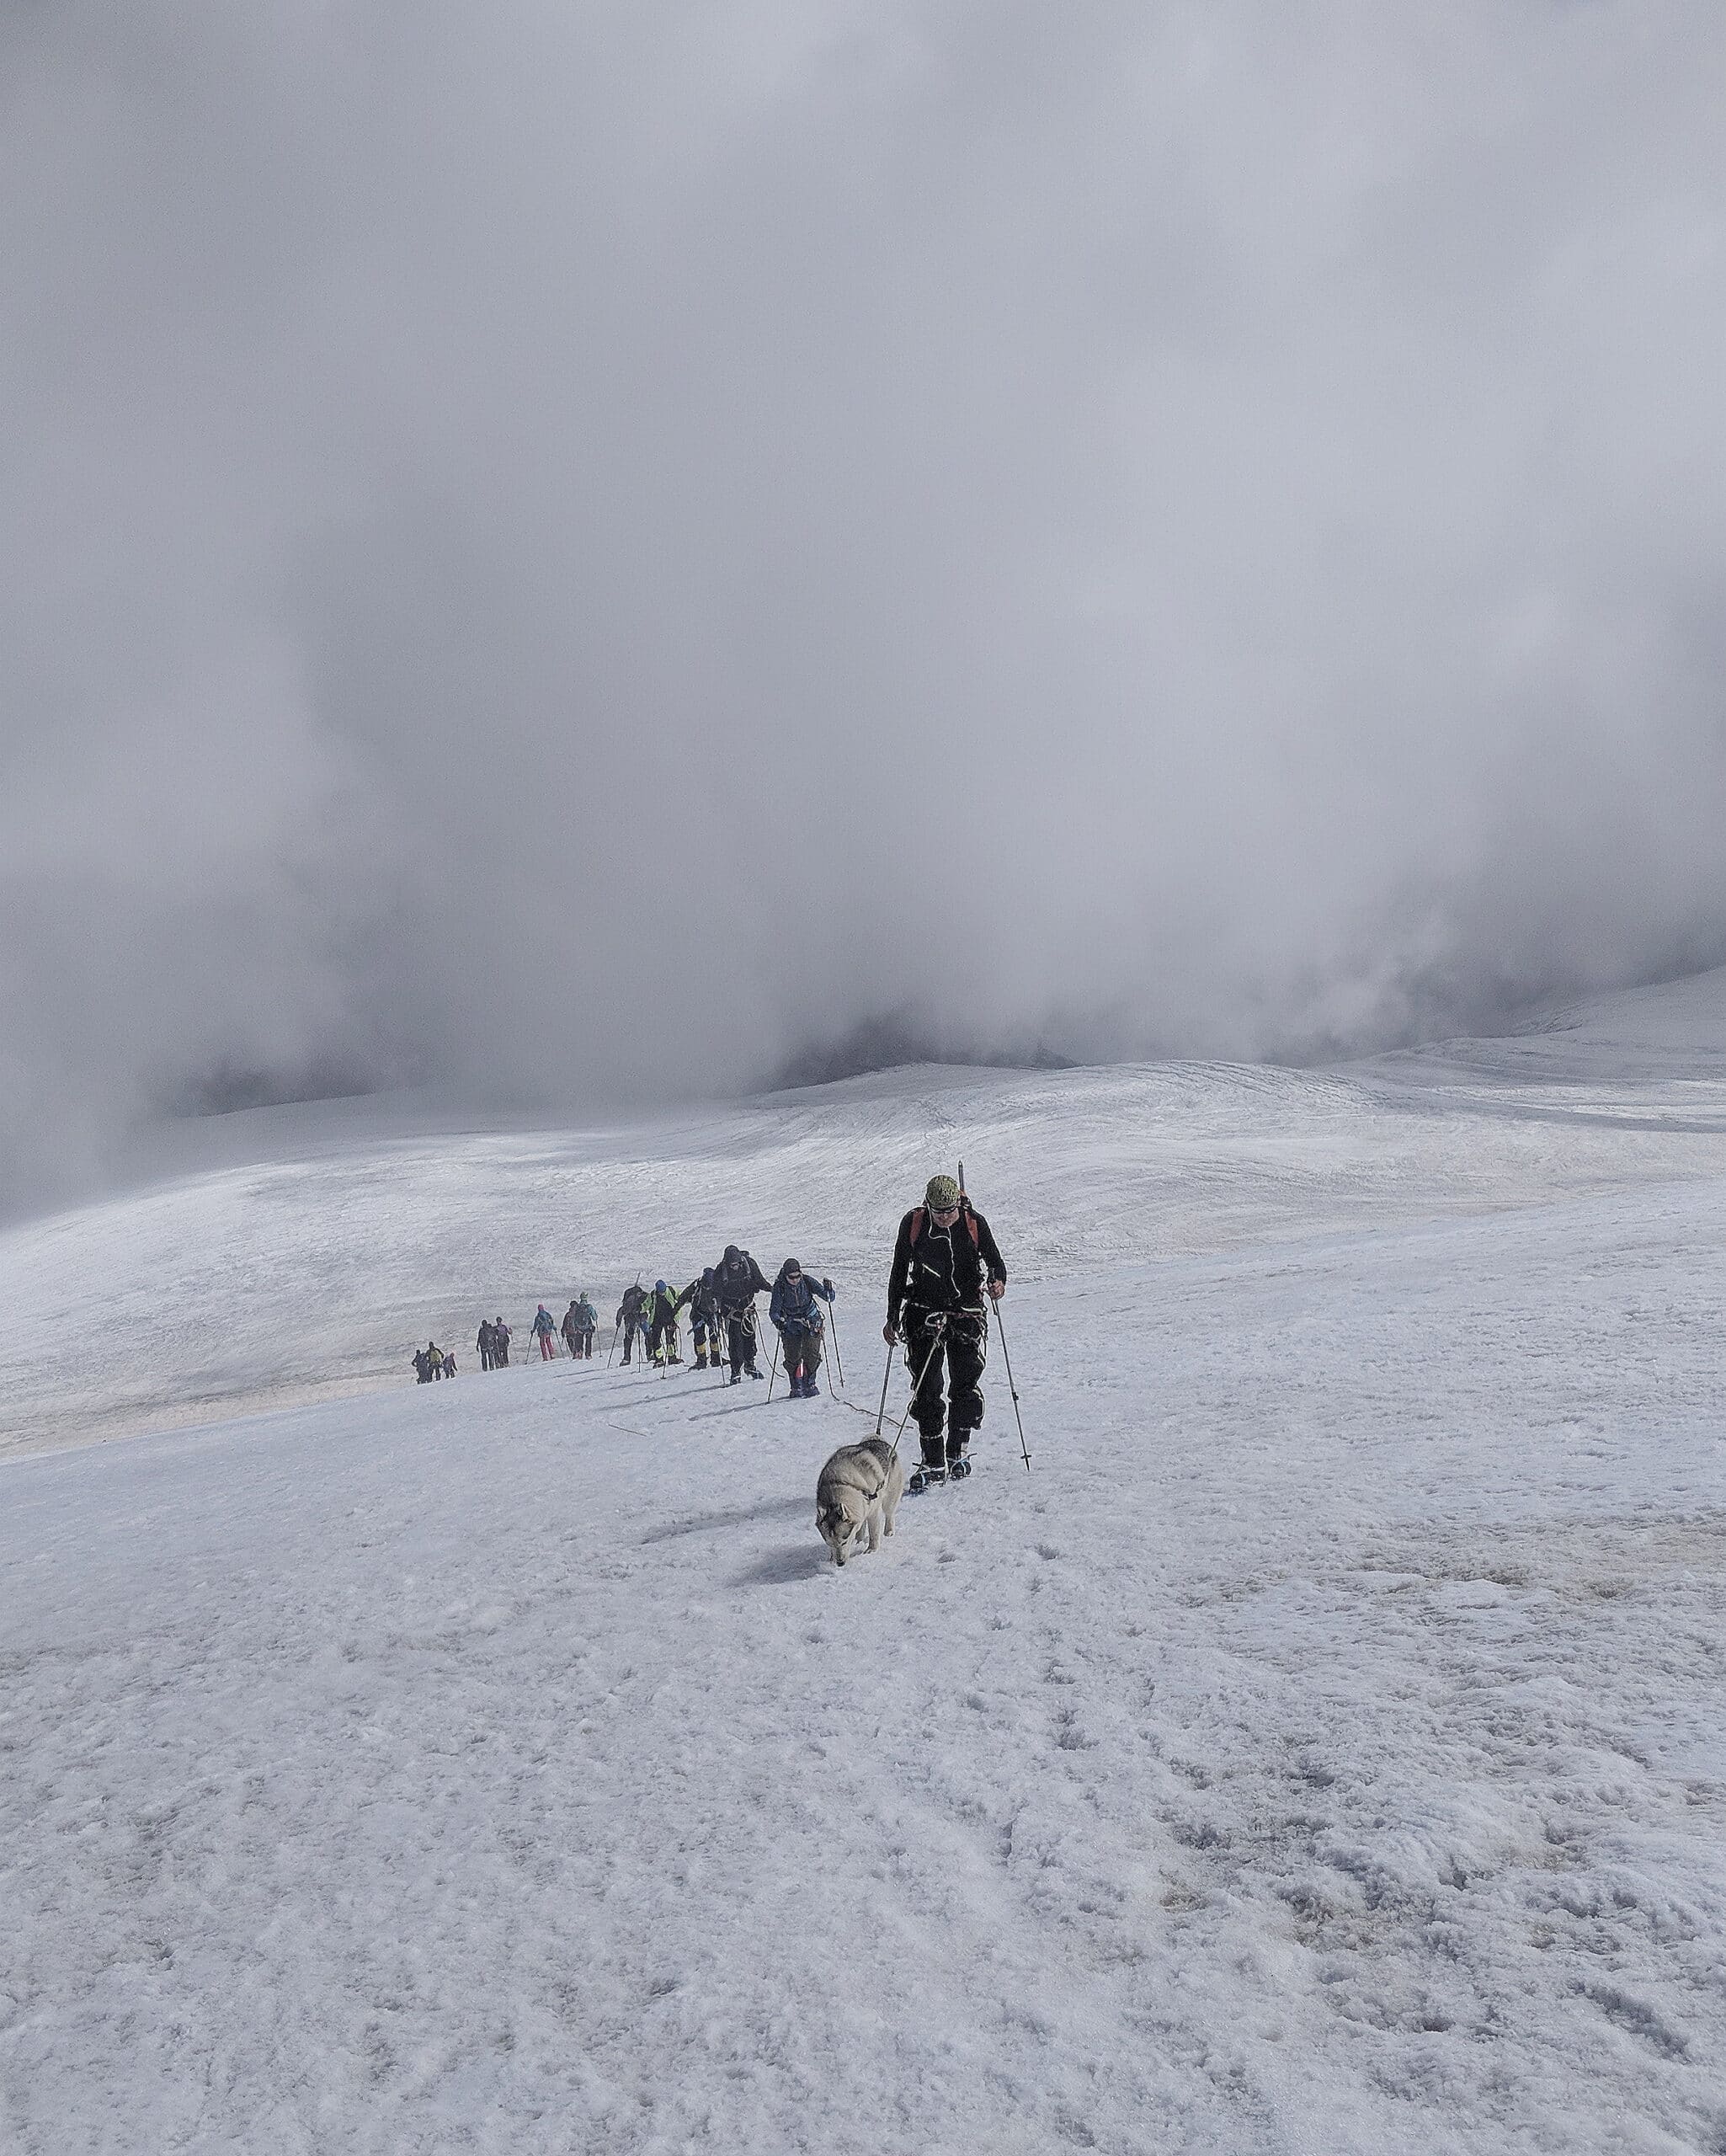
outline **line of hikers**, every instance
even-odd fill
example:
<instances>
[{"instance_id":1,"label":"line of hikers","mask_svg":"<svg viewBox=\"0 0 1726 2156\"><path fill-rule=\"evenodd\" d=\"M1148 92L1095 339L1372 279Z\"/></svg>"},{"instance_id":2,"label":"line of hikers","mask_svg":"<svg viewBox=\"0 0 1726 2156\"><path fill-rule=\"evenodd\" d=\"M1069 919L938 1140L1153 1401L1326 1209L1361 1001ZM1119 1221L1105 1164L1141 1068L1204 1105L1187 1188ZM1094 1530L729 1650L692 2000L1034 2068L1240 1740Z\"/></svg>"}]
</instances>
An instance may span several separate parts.
<instances>
[{"instance_id":1,"label":"line of hikers","mask_svg":"<svg viewBox=\"0 0 1726 2156\"><path fill-rule=\"evenodd\" d=\"M689 1309L695 1370L729 1367L731 1384L766 1377L759 1367L756 1295L770 1294L770 1320L780 1332L792 1397L815 1397L825 1321L821 1304L832 1304L836 1293L832 1280L805 1275L797 1259L787 1258L770 1283L749 1251L728 1244L720 1262L675 1292L663 1278L647 1289L638 1281L624 1291L614 1321L627 1367L638 1345L644 1359L660 1366L679 1364L679 1314Z\"/></svg>"},{"instance_id":2,"label":"line of hikers","mask_svg":"<svg viewBox=\"0 0 1726 2156\"><path fill-rule=\"evenodd\" d=\"M766 1376L759 1365L755 1295L770 1294L770 1319L780 1333L794 1396L814 1397L824 1321L819 1302L832 1303L835 1292L832 1281L806 1277L796 1258L786 1259L776 1280L770 1283L750 1253L731 1244L720 1261L675 1294L662 1278L649 1289L638 1281L625 1290L615 1317L613 1353L621 1338L623 1365L629 1366L639 1345L642 1358L657 1366L681 1365L680 1315L687 1308L690 1315L695 1370L730 1366L732 1382ZM560 1325L542 1301L528 1330L545 1360L554 1358L560 1333L570 1358L592 1360L599 1320L596 1308L584 1292L572 1299ZM513 1329L501 1315L482 1321L475 1341L482 1371L509 1367ZM454 1371L453 1358L430 1346L413 1358L422 1382Z\"/></svg>"},{"instance_id":3,"label":"line of hikers","mask_svg":"<svg viewBox=\"0 0 1726 2156\"><path fill-rule=\"evenodd\" d=\"M929 1179L923 1203L903 1216L889 1278L884 1341L903 1348L923 1458L907 1486L913 1492L969 1473L968 1442L984 1418L981 1384L988 1345L987 1299L997 1305L1006 1289L1007 1270L986 1219L974 1210L956 1179L940 1173ZM679 1314L690 1310L695 1370L729 1367L731 1385L760 1378L755 1297L769 1294L769 1319L780 1333L792 1397L814 1398L823 1353L825 1310L836 1299L834 1283L805 1275L797 1259L787 1258L770 1283L748 1250L727 1244L721 1261L677 1292L662 1278L649 1290L638 1280L623 1292L615 1315L613 1353L621 1337L626 1367L639 1345L642 1358L660 1367L679 1364ZM542 1302L530 1328L545 1360L553 1358L559 1331L573 1358L592 1359L599 1313L584 1293L572 1300L560 1326ZM483 1369L508 1367L511 1329L500 1316L481 1324L477 1342ZM420 1383L455 1373L454 1358L430 1343L413 1358Z\"/></svg>"},{"instance_id":4,"label":"line of hikers","mask_svg":"<svg viewBox=\"0 0 1726 2156\"><path fill-rule=\"evenodd\" d=\"M575 1359L591 1358L599 1321L598 1311L584 1293L573 1298L560 1326L542 1301L530 1327L530 1337L537 1342L542 1359L551 1360L557 1352L555 1343L560 1331L568 1355ZM501 1316L482 1321L475 1341L482 1371L508 1367L513 1330Z\"/></svg>"}]
</instances>

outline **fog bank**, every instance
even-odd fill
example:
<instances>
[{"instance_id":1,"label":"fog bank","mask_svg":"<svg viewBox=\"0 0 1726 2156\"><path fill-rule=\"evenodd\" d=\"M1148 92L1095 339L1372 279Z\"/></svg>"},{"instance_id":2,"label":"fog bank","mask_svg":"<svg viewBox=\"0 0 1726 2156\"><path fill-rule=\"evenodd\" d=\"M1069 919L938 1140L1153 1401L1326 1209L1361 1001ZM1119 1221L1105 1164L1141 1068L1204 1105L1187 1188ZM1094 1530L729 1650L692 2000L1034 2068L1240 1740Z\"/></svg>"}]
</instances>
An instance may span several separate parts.
<instances>
[{"instance_id":1,"label":"fog bank","mask_svg":"<svg viewBox=\"0 0 1726 2156\"><path fill-rule=\"evenodd\" d=\"M13 1204L99 1182L119 1132L140 1114L317 1086L410 1084L586 1106L736 1089L898 1025L943 1053L1320 1054L1479 1023L1548 990L1637 979L1726 955L1723 317L1722 16L1663 4L1452 8L797 4L248 7L14 8L0 17L0 1167Z\"/></svg>"}]
</instances>

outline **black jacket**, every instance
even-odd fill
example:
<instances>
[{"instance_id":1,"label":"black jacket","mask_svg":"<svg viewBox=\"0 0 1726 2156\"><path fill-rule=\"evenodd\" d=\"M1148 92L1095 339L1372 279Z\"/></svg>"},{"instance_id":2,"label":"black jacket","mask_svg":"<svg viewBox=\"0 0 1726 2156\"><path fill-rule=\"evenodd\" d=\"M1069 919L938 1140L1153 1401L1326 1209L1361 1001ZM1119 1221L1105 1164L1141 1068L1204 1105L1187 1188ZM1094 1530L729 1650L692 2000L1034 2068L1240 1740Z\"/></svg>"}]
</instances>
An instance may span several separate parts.
<instances>
[{"instance_id":1,"label":"black jacket","mask_svg":"<svg viewBox=\"0 0 1726 2156\"><path fill-rule=\"evenodd\" d=\"M711 1271L690 1283L681 1292L677 1299L679 1307L689 1306L692 1316L706 1323L716 1319L719 1313L716 1289L717 1276Z\"/></svg>"},{"instance_id":2,"label":"black jacket","mask_svg":"<svg viewBox=\"0 0 1726 2156\"><path fill-rule=\"evenodd\" d=\"M617 1323L632 1322L642 1318L649 1292L637 1284L633 1284L623 1291L617 1317Z\"/></svg>"},{"instance_id":3,"label":"black jacket","mask_svg":"<svg viewBox=\"0 0 1726 2156\"><path fill-rule=\"evenodd\" d=\"M966 1203L950 1229L940 1228L926 1207L915 1208L901 1220L888 1288L887 1322L898 1326L902 1307L907 1304L930 1310L978 1310L982 1305L985 1280L1005 1282L1008 1273L986 1219ZM920 1232L913 1246L913 1227L920 1219Z\"/></svg>"},{"instance_id":4,"label":"black jacket","mask_svg":"<svg viewBox=\"0 0 1726 2156\"><path fill-rule=\"evenodd\" d=\"M728 1315L740 1314L750 1305L756 1293L771 1293L771 1285L749 1252L742 1250L735 1261L723 1261L715 1270L714 1290L720 1309Z\"/></svg>"}]
</instances>

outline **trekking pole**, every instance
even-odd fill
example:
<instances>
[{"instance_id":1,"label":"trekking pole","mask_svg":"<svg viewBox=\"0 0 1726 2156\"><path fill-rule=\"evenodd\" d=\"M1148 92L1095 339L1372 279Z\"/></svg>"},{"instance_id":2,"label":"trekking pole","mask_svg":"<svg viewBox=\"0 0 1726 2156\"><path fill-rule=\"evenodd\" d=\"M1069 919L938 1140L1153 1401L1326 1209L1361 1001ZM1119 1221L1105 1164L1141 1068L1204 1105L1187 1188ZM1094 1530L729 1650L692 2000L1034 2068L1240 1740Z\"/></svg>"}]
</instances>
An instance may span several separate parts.
<instances>
[{"instance_id":1,"label":"trekking pole","mask_svg":"<svg viewBox=\"0 0 1726 2156\"><path fill-rule=\"evenodd\" d=\"M780 1342L780 1337L775 1329L775 1341L770 1374L770 1391L766 1400L770 1402L773 1392L774 1384L776 1380L776 1373Z\"/></svg>"},{"instance_id":2,"label":"trekking pole","mask_svg":"<svg viewBox=\"0 0 1726 2156\"><path fill-rule=\"evenodd\" d=\"M827 1306L827 1323L832 1342L833 1358L836 1368L840 1388L844 1390L845 1384L844 1374L842 1357L839 1351L833 1304L829 1301Z\"/></svg>"},{"instance_id":3,"label":"trekking pole","mask_svg":"<svg viewBox=\"0 0 1726 2156\"><path fill-rule=\"evenodd\" d=\"M608 1356L607 1364L608 1369L612 1366L615 1354L621 1327L620 1323L615 1321L613 1339Z\"/></svg>"},{"instance_id":4,"label":"trekking pole","mask_svg":"<svg viewBox=\"0 0 1726 2156\"><path fill-rule=\"evenodd\" d=\"M991 1298L994 1325L1000 1338L1004 1366L1009 1380L1009 1392L1015 1407L1015 1419L1020 1438L1023 1457L1028 1473L1031 1468L1031 1458L1025 1439L1020 1409L1020 1399L1013 1375L1004 1328L1001 1317L999 1303Z\"/></svg>"},{"instance_id":5,"label":"trekking pole","mask_svg":"<svg viewBox=\"0 0 1726 2156\"><path fill-rule=\"evenodd\" d=\"M891 1456L896 1457L905 1426L915 1406L924 1378L933 1364L944 1340L946 1326L946 1317L942 1315L930 1322L931 1344L922 1369L917 1374L907 1407L898 1425L891 1450ZM886 1383L884 1379L883 1400L885 1396Z\"/></svg>"},{"instance_id":6,"label":"trekking pole","mask_svg":"<svg viewBox=\"0 0 1726 2156\"><path fill-rule=\"evenodd\" d=\"M993 1312L994 1324L1000 1337L1004 1363L1009 1381L1009 1393L1015 1407L1015 1421L1020 1438L1023 1459L1028 1472L1031 1467L1031 1459L1023 1428L1020 1400L1010 1365L1010 1357L998 1299L986 1294L985 1309ZM958 1182L962 1202L967 1201L963 1160L958 1163Z\"/></svg>"},{"instance_id":7,"label":"trekking pole","mask_svg":"<svg viewBox=\"0 0 1726 2156\"><path fill-rule=\"evenodd\" d=\"M887 1346L881 1399L875 1435L880 1437L884 1419L887 1395L890 1379L896 1342L890 1342Z\"/></svg>"}]
</instances>

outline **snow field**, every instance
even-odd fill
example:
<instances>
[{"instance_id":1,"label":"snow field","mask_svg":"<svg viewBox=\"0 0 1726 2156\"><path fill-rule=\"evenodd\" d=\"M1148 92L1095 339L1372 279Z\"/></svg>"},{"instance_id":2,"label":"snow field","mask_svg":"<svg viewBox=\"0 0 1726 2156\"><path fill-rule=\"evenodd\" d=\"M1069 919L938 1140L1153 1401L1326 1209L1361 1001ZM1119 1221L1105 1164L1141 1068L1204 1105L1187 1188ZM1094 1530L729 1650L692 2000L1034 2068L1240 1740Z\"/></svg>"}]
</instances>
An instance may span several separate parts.
<instances>
[{"instance_id":1,"label":"snow field","mask_svg":"<svg viewBox=\"0 0 1726 2156\"><path fill-rule=\"evenodd\" d=\"M743 1239L834 1271L851 1400L875 1411L885 1237L930 1157L963 1154L1015 1271L1005 1310L1035 1464L1024 1472L997 1354L975 1476L903 1505L898 1536L836 1572L812 1522L819 1461L870 1425L838 1403L562 1362L306 1405L248 1421L9 1458L0 1474L0 2147L35 2156L98 2150L1166 2151L1368 2156L1726 2150L1726 1760L1720 1250L1726 1215L1719 980L1616 1005L1530 1043L1469 1043L1337 1075L1207 1070L885 1078L622 1134L313 1133L305 1118L260 1125L259 1151L0 1239L9 1409L19 1447L197 1410L192 1394L264 1398L344 1339L364 1381L373 1324L444 1338L462 1283L513 1263L525 1299L617 1287L592 1268L535 1278L569 1243L621 1256ZM59 1380L40 1342L93 1279L115 1367Z\"/></svg>"}]
</instances>

